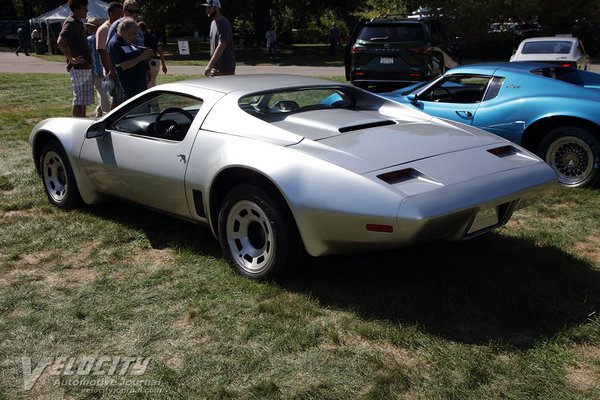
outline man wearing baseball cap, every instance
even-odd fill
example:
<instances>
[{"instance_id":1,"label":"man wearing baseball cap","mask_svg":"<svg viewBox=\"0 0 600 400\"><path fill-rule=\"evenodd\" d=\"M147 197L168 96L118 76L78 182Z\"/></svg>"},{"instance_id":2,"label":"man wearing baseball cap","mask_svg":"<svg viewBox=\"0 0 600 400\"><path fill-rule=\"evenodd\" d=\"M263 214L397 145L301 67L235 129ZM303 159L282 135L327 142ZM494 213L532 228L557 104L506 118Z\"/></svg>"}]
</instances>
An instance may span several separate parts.
<instances>
[{"instance_id":1,"label":"man wearing baseball cap","mask_svg":"<svg viewBox=\"0 0 600 400\"><path fill-rule=\"evenodd\" d=\"M236 66L235 53L232 30L230 22L221 13L221 4L220 0L206 0L202 5L205 9L208 17L212 19L210 30L210 51L211 57L204 71L205 76L234 75Z\"/></svg>"}]
</instances>

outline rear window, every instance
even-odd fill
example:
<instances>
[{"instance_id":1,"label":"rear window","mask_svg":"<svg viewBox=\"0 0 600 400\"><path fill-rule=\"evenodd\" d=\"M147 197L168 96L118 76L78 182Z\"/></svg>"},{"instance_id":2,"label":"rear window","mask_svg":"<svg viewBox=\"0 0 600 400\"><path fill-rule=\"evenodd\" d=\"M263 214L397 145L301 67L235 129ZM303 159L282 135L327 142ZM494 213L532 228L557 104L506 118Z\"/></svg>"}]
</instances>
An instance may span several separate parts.
<instances>
[{"instance_id":1,"label":"rear window","mask_svg":"<svg viewBox=\"0 0 600 400\"><path fill-rule=\"evenodd\" d=\"M576 69L572 68L558 67L552 67L548 68L541 68L530 71L535 74L565 82L579 86L584 86L584 84L581 73Z\"/></svg>"},{"instance_id":2,"label":"rear window","mask_svg":"<svg viewBox=\"0 0 600 400\"><path fill-rule=\"evenodd\" d=\"M243 110L262 119L266 117L315 110L321 110L335 108L353 108L355 104L354 96L345 90L338 88L329 88L313 87L281 91L277 91L258 93L242 97L238 103Z\"/></svg>"},{"instance_id":3,"label":"rear window","mask_svg":"<svg viewBox=\"0 0 600 400\"><path fill-rule=\"evenodd\" d=\"M554 41L543 41L529 42L525 43L522 50L522 54L569 54L572 46L573 42L569 41L562 41L556 40Z\"/></svg>"},{"instance_id":4,"label":"rear window","mask_svg":"<svg viewBox=\"0 0 600 400\"><path fill-rule=\"evenodd\" d=\"M412 23L410 24L393 24L371 25L365 26L361 31L358 37L359 40L370 41L404 42L425 41L425 30L423 25Z\"/></svg>"}]
</instances>

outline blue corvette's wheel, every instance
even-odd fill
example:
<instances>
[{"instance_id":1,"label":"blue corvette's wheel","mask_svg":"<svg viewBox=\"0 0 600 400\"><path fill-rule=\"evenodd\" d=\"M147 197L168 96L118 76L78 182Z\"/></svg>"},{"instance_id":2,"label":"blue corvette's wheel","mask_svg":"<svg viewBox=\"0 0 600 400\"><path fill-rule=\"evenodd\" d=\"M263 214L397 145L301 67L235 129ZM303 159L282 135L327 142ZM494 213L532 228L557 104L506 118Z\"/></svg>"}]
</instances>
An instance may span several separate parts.
<instances>
[{"instance_id":1,"label":"blue corvette's wheel","mask_svg":"<svg viewBox=\"0 0 600 400\"><path fill-rule=\"evenodd\" d=\"M295 225L288 212L272 194L258 187L250 185L241 185L231 190L227 195L219 214L219 238L223 252L230 262L240 274L250 278L261 280L272 279L285 273L298 263L302 250L302 245Z\"/></svg>"},{"instance_id":2,"label":"blue corvette's wheel","mask_svg":"<svg viewBox=\"0 0 600 400\"><path fill-rule=\"evenodd\" d=\"M64 151L58 142L53 140L48 142L42 150L40 162L40 169L45 191L50 202L56 206L67 210L73 208L81 202L79 191L69 161Z\"/></svg>"},{"instance_id":3,"label":"blue corvette's wheel","mask_svg":"<svg viewBox=\"0 0 600 400\"><path fill-rule=\"evenodd\" d=\"M600 179L600 143L597 137L584 128L572 126L565 126L554 129L544 138L540 144L538 153L556 172L560 183L569 187L591 187L597 185Z\"/></svg>"}]
</instances>

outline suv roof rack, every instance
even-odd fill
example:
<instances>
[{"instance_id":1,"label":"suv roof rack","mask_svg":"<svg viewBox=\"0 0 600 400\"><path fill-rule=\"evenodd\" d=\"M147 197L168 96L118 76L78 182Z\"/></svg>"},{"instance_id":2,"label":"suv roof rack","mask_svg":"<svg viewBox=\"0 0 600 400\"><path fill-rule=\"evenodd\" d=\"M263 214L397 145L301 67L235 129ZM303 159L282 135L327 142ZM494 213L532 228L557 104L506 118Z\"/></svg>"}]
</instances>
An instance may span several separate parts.
<instances>
[{"instance_id":1,"label":"suv roof rack","mask_svg":"<svg viewBox=\"0 0 600 400\"><path fill-rule=\"evenodd\" d=\"M413 14L381 14L371 19L371 22L379 20L394 20L410 18L408 17L411 15Z\"/></svg>"}]
</instances>

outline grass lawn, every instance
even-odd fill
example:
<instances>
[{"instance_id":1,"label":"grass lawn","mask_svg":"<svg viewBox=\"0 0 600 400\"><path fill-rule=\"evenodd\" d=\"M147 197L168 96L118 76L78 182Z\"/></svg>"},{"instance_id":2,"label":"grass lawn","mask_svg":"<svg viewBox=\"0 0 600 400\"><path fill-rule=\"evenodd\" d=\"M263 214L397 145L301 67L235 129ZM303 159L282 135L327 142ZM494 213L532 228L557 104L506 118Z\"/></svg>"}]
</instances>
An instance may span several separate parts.
<instances>
[{"instance_id":1,"label":"grass lawn","mask_svg":"<svg viewBox=\"0 0 600 400\"><path fill-rule=\"evenodd\" d=\"M37 74L0 74L0 355L0 399L110 398L373 399L409 398L444 399L485 398L600 399L600 191L556 188L530 208L518 211L509 224L492 234L460 243L436 243L400 251L309 259L298 274L278 283L258 283L236 276L221 257L218 244L207 229L128 204L114 203L63 212L49 205L34 169L27 140L31 128L44 117L70 115L70 87L67 75ZM62 357L80 362L85 356L149 357L144 375L125 378L151 381L153 386L118 386L132 393L109 393L105 384L70 385L65 370L47 368L29 391L24 386L24 359L31 360L32 371L46 357Z\"/></svg>"}]
</instances>

